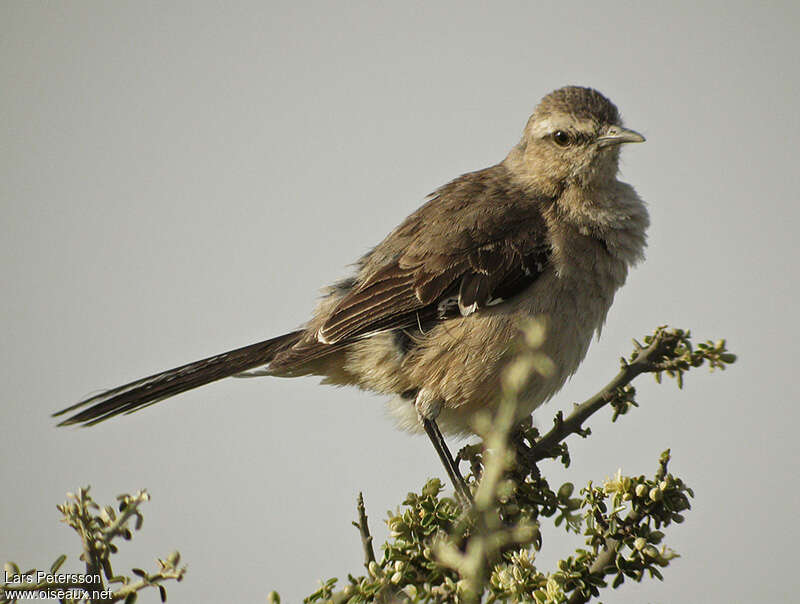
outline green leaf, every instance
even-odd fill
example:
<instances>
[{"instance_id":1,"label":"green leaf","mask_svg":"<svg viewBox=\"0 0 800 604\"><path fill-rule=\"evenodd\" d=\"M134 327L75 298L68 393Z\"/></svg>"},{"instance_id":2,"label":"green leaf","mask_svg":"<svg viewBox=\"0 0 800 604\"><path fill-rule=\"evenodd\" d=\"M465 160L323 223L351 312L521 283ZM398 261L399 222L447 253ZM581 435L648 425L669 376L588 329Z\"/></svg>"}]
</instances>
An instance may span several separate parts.
<instances>
[{"instance_id":1,"label":"green leaf","mask_svg":"<svg viewBox=\"0 0 800 604\"><path fill-rule=\"evenodd\" d=\"M574 491L574 483L568 482L562 485L559 489L557 496L559 500L563 502L563 501L567 500L571 496Z\"/></svg>"},{"instance_id":2,"label":"green leaf","mask_svg":"<svg viewBox=\"0 0 800 604\"><path fill-rule=\"evenodd\" d=\"M67 556L63 554L57 558L52 565L50 569L51 573L55 574L63 564L67 558Z\"/></svg>"}]
</instances>

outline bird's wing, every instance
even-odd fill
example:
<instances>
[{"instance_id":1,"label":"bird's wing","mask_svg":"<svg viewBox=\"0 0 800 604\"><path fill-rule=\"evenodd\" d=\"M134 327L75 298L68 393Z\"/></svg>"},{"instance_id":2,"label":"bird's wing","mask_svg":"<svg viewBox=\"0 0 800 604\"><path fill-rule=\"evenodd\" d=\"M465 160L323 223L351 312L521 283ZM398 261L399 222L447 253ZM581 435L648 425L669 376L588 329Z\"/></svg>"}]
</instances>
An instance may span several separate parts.
<instances>
[{"instance_id":1,"label":"bird's wing","mask_svg":"<svg viewBox=\"0 0 800 604\"><path fill-rule=\"evenodd\" d=\"M531 285L545 269L550 257L550 246L539 200L520 193L493 172L487 180L486 171L466 175L444 187L424 206L409 218L365 259L365 269L356 284L339 302L317 333L318 342L326 344L344 343L379 332L425 325L458 315L465 316L513 297ZM389 258L376 264L372 257Z\"/></svg>"},{"instance_id":2,"label":"bird's wing","mask_svg":"<svg viewBox=\"0 0 800 604\"><path fill-rule=\"evenodd\" d=\"M465 253L419 258L407 258L384 267L363 284L342 299L319 331L318 338L321 342L331 344L354 339L378 332L415 326L449 318L457 314L465 316L513 297L531 285L544 269L549 255L547 249L522 247L511 241L492 242Z\"/></svg>"}]
</instances>

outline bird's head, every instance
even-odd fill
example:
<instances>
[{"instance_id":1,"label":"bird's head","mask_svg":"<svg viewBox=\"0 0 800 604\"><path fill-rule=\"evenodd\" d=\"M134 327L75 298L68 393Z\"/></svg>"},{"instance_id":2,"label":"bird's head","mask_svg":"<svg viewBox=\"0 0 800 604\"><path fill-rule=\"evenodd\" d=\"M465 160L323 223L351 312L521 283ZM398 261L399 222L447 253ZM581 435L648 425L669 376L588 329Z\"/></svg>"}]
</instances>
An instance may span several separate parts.
<instances>
[{"instance_id":1,"label":"bird's head","mask_svg":"<svg viewBox=\"0 0 800 604\"><path fill-rule=\"evenodd\" d=\"M591 88L569 86L554 91L543 98L528 121L521 140L509 155L507 162L517 176L546 191L556 191L570 185L587 187L599 186L606 182L613 182L618 170L619 148L622 143L645 141L644 137L635 131L624 128L617 107L603 95Z\"/></svg>"}]
</instances>

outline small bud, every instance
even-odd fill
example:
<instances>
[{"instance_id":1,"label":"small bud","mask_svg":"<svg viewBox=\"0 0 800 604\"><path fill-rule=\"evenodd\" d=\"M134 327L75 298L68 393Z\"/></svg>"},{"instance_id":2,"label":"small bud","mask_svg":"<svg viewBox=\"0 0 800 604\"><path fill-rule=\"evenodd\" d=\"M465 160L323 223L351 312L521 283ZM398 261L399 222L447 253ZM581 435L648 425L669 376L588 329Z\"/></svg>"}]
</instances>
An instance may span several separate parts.
<instances>
[{"instance_id":1,"label":"small bud","mask_svg":"<svg viewBox=\"0 0 800 604\"><path fill-rule=\"evenodd\" d=\"M659 554L657 548L651 545L649 545L643 549L643 555L649 558L654 559L658 558Z\"/></svg>"},{"instance_id":2,"label":"small bud","mask_svg":"<svg viewBox=\"0 0 800 604\"><path fill-rule=\"evenodd\" d=\"M660 501L663 497L663 492L657 488L655 487L651 489L649 493L649 497L652 501L656 502Z\"/></svg>"},{"instance_id":3,"label":"small bud","mask_svg":"<svg viewBox=\"0 0 800 604\"><path fill-rule=\"evenodd\" d=\"M647 544L647 543L646 539L642 537L638 537L634 542L634 548L637 550L642 550Z\"/></svg>"},{"instance_id":4,"label":"small bud","mask_svg":"<svg viewBox=\"0 0 800 604\"><path fill-rule=\"evenodd\" d=\"M640 484L636 486L635 492L638 497L644 497L647 493L647 489L646 485L642 484Z\"/></svg>"},{"instance_id":5,"label":"small bud","mask_svg":"<svg viewBox=\"0 0 800 604\"><path fill-rule=\"evenodd\" d=\"M376 562L375 561L371 561L368 567L368 571L371 576L377 579L380 575L380 568Z\"/></svg>"},{"instance_id":6,"label":"small bud","mask_svg":"<svg viewBox=\"0 0 800 604\"><path fill-rule=\"evenodd\" d=\"M412 585L408 585L403 588L403 590L412 600L416 598L418 593L416 586Z\"/></svg>"},{"instance_id":7,"label":"small bud","mask_svg":"<svg viewBox=\"0 0 800 604\"><path fill-rule=\"evenodd\" d=\"M403 575L399 572L395 572L392 576L390 580L392 584L398 584L402 581Z\"/></svg>"}]
</instances>

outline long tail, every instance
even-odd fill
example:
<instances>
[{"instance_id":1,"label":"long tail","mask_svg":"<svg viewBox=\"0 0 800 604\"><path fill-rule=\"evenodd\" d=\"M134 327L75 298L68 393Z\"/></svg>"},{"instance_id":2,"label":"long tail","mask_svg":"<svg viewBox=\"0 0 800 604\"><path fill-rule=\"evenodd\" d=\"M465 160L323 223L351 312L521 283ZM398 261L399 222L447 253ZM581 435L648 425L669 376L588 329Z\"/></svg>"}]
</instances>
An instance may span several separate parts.
<instances>
[{"instance_id":1,"label":"long tail","mask_svg":"<svg viewBox=\"0 0 800 604\"><path fill-rule=\"evenodd\" d=\"M266 364L278 353L290 347L300 339L302 331L297 331L197 361L134 381L83 400L65 409L53 414L54 418L82 408L83 410L60 422L59 426L79 424L90 426L115 416L134 412L162 400L186 391L241 372Z\"/></svg>"}]
</instances>

